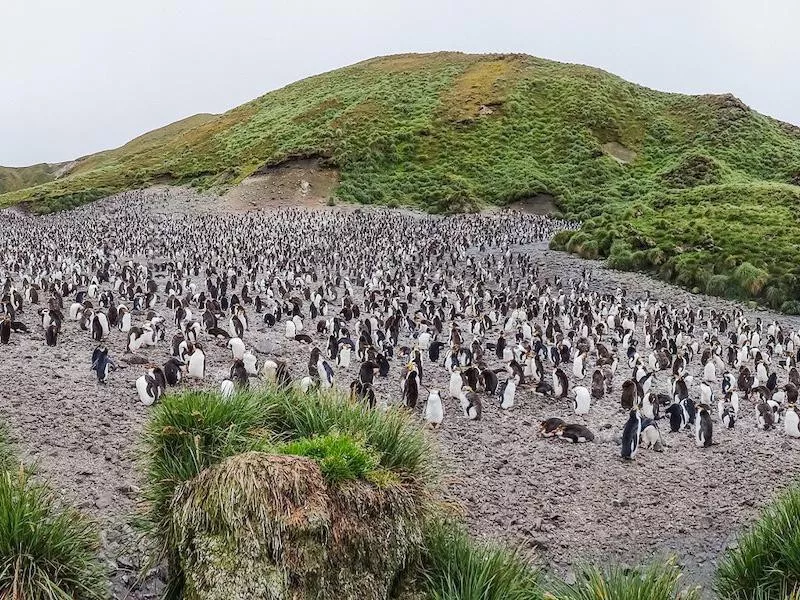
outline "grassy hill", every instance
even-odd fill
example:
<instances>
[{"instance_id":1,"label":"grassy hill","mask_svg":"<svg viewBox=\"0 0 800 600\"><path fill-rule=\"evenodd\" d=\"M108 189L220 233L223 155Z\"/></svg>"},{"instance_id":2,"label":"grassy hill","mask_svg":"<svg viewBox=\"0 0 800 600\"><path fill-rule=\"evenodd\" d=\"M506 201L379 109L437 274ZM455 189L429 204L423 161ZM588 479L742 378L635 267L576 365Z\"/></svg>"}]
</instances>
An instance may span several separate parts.
<instances>
[{"instance_id":1,"label":"grassy hill","mask_svg":"<svg viewBox=\"0 0 800 600\"><path fill-rule=\"evenodd\" d=\"M85 159L65 177L0 196L0 205L23 202L34 212L70 207L124 189L160 182L188 183L203 188L232 185L260 169L296 157L318 156L340 172L339 198L365 203L410 204L436 212L472 210L486 203L506 204L544 192L554 195L563 213L584 220L582 232L560 236L553 244L590 257L607 257L618 268L655 270L665 279L715 294L757 298L790 311L800 307L788 301L800 299L800 239L797 216L800 205L800 129L761 115L730 95L687 96L653 91L591 67L563 64L522 55L436 54L381 57L307 79L270 93L219 116L209 116Z\"/></svg>"}]
</instances>

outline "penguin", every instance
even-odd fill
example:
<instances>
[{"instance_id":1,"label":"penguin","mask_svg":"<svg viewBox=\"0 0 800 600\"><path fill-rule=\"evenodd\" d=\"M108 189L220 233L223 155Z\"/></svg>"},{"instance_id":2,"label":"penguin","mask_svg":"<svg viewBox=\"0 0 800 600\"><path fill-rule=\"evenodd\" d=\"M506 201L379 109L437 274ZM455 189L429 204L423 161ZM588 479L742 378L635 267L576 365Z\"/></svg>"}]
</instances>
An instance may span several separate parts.
<instances>
[{"instance_id":1,"label":"penguin","mask_svg":"<svg viewBox=\"0 0 800 600\"><path fill-rule=\"evenodd\" d=\"M429 391L424 411L424 419L429 426L434 429L440 426L443 421L444 415L444 410L439 390L433 389Z\"/></svg>"},{"instance_id":2,"label":"penguin","mask_svg":"<svg viewBox=\"0 0 800 600\"><path fill-rule=\"evenodd\" d=\"M784 431L786 435L795 438L800 438L800 416L797 411L795 404L788 404L784 416Z\"/></svg>"},{"instance_id":3,"label":"penguin","mask_svg":"<svg viewBox=\"0 0 800 600\"><path fill-rule=\"evenodd\" d=\"M514 378L509 378L502 384L500 386L497 392L497 395L500 402L501 409L507 410L514 406L516 387L516 383Z\"/></svg>"},{"instance_id":4,"label":"penguin","mask_svg":"<svg viewBox=\"0 0 800 600\"><path fill-rule=\"evenodd\" d=\"M630 460L634 459L638 449L640 438L642 421L637 409L632 409L629 414L629 418L624 427L622 437L622 444L621 455L623 459Z\"/></svg>"},{"instance_id":5,"label":"penguin","mask_svg":"<svg viewBox=\"0 0 800 600\"><path fill-rule=\"evenodd\" d=\"M231 350L233 361L242 360L246 348L244 343L241 338L237 337L231 337L228 341L226 347Z\"/></svg>"},{"instance_id":6,"label":"penguin","mask_svg":"<svg viewBox=\"0 0 800 600\"><path fill-rule=\"evenodd\" d=\"M293 340L298 333L296 329L295 323L291 319L286 322L285 329L285 338Z\"/></svg>"},{"instance_id":7,"label":"penguin","mask_svg":"<svg viewBox=\"0 0 800 600\"><path fill-rule=\"evenodd\" d=\"M673 402L665 411L669 418L671 433L677 433L687 426L685 415L683 408L679 402Z\"/></svg>"},{"instance_id":8,"label":"penguin","mask_svg":"<svg viewBox=\"0 0 800 600\"><path fill-rule=\"evenodd\" d=\"M235 386L234 382L230 379L226 378L221 382L220 389L220 393L222 398L226 400L232 398L235 392Z\"/></svg>"},{"instance_id":9,"label":"penguin","mask_svg":"<svg viewBox=\"0 0 800 600\"><path fill-rule=\"evenodd\" d=\"M627 380L622 384L621 406L623 410L630 411L638 402L638 392L636 382L632 380Z\"/></svg>"},{"instance_id":10,"label":"penguin","mask_svg":"<svg viewBox=\"0 0 800 600\"><path fill-rule=\"evenodd\" d=\"M337 366L344 369L348 369L350 365L351 359L351 347L349 344L339 340L338 345L338 350L336 358L336 362Z\"/></svg>"},{"instance_id":11,"label":"penguin","mask_svg":"<svg viewBox=\"0 0 800 600\"><path fill-rule=\"evenodd\" d=\"M235 385L238 389L247 389L249 386L249 375L245 366L243 360L238 359L234 360L229 372L229 379L232 380Z\"/></svg>"},{"instance_id":12,"label":"penguin","mask_svg":"<svg viewBox=\"0 0 800 600\"><path fill-rule=\"evenodd\" d=\"M575 356L573 363L573 375L577 380L581 380L585 377L586 373L585 365L586 353L580 353Z\"/></svg>"},{"instance_id":13,"label":"penguin","mask_svg":"<svg viewBox=\"0 0 800 600\"><path fill-rule=\"evenodd\" d=\"M584 386L576 386L574 389L575 397L573 404L575 414L579 416L583 416L589 413L591 398L589 390Z\"/></svg>"},{"instance_id":14,"label":"penguin","mask_svg":"<svg viewBox=\"0 0 800 600\"><path fill-rule=\"evenodd\" d=\"M558 429L566 424L562 419L558 418L550 418L540 422L539 432L542 437L556 437Z\"/></svg>"},{"instance_id":15,"label":"penguin","mask_svg":"<svg viewBox=\"0 0 800 600\"><path fill-rule=\"evenodd\" d=\"M92 368L96 373L98 382L104 384L108 382L109 375L112 371L116 370L116 366L112 360L108 356L108 349L97 346L93 352L92 357Z\"/></svg>"},{"instance_id":16,"label":"penguin","mask_svg":"<svg viewBox=\"0 0 800 600\"><path fill-rule=\"evenodd\" d=\"M496 374L492 370L488 369L483 369L480 373L480 378L482 382L483 389L485 390L487 394L493 395L497 393L498 385L498 379Z\"/></svg>"},{"instance_id":17,"label":"penguin","mask_svg":"<svg viewBox=\"0 0 800 600\"><path fill-rule=\"evenodd\" d=\"M566 398L568 393L568 380L566 375L562 369L559 367L554 370L552 375L553 383L553 393L556 398Z\"/></svg>"},{"instance_id":18,"label":"penguin","mask_svg":"<svg viewBox=\"0 0 800 600\"><path fill-rule=\"evenodd\" d=\"M761 402L756 407L756 422L757 428L766 431L774 427L774 414L772 409L767 402Z\"/></svg>"},{"instance_id":19,"label":"penguin","mask_svg":"<svg viewBox=\"0 0 800 600\"><path fill-rule=\"evenodd\" d=\"M696 407L699 409L699 414L695 426L695 442L698 447L710 447L712 444L712 434L713 428L708 405L704 404L700 404Z\"/></svg>"},{"instance_id":20,"label":"penguin","mask_svg":"<svg viewBox=\"0 0 800 600\"><path fill-rule=\"evenodd\" d=\"M418 374L415 367L411 365L409 365L407 373L403 383L402 392L402 401L404 406L409 409L415 409L418 400L419 394Z\"/></svg>"},{"instance_id":21,"label":"penguin","mask_svg":"<svg viewBox=\"0 0 800 600\"><path fill-rule=\"evenodd\" d=\"M593 442L595 435L586 427L579 424L561 424L555 431L555 435L560 439L574 443L580 443Z\"/></svg>"},{"instance_id":22,"label":"penguin","mask_svg":"<svg viewBox=\"0 0 800 600\"><path fill-rule=\"evenodd\" d=\"M57 345L57 341L59 333L59 329L57 325L52 323L45 329L45 335L46 345L50 347L54 347Z\"/></svg>"},{"instance_id":23,"label":"penguin","mask_svg":"<svg viewBox=\"0 0 800 600\"><path fill-rule=\"evenodd\" d=\"M599 369L595 369L592 376L591 391L591 396L596 400L602 399L604 395L605 385L604 377L602 371Z\"/></svg>"},{"instance_id":24,"label":"penguin","mask_svg":"<svg viewBox=\"0 0 800 600\"><path fill-rule=\"evenodd\" d=\"M4 344L4 345L9 343L11 335L11 319L7 317L0 321L0 343Z\"/></svg>"},{"instance_id":25,"label":"penguin","mask_svg":"<svg viewBox=\"0 0 800 600\"><path fill-rule=\"evenodd\" d=\"M204 353L200 344L194 345L194 352L190 355L188 365L188 376L197 379L204 379L206 368L206 358Z\"/></svg>"},{"instance_id":26,"label":"penguin","mask_svg":"<svg viewBox=\"0 0 800 600\"><path fill-rule=\"evenodd\" d=\"M647 420L647 422L643 421L640 439L640 444L646 448L651 449L657 452L663 452L663 445L658 427L655 421Z\"/></svg>"},{"instance_id":27,"label":"penguin","mask_svg":"<svg viewBox=\"0 0 800 600\"><path fill-rule=\"evenodd\" d=\"M482 404L478 395L478 394L468 387L464 387L461 393L460 398L465 417L471 420L481 420L482 412Z\"/></svg>"},{"instance_id":28,"label":"penguin","mask_svg":"<svg viewBox=\"0 0 800 600\"><path fill-rule=\"evenodd\" d=\"M152 370L145 374L139 377L136 381L136 387L140 402L146 406L149 406L157 402L160 396L158 384Z\"/></svg>"},{"instance_id":29,"label":"penguin","mask_svg":"<svg viewBox=\"0 0 800 600\"><path fill-rule=\"evenodd\" d=\"M183 374L183 369L182 371L183 364L179 359L172 357L164 364L163 369L166 381L171 386L176 386L181 382Z\"/></svg>"}]
</instances>

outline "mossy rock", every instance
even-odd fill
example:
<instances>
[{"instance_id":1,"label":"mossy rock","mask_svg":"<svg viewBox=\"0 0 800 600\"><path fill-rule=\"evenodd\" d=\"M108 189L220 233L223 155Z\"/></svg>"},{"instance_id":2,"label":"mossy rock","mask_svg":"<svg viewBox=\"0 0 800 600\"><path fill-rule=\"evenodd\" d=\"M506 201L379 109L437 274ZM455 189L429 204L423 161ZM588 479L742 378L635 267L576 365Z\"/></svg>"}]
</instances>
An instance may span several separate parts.
<instances>
[{"instance_id":1,"label":"mossy rock","mask_svg":"<svg viewBox=\"0 0 800 600\"><path fill-rule=\"evenodd\" d=\"M422 538L421 493L398 484L384 489L359 480L334 486L327 483L317 462L307 458L250 452L228 458L178 488L172 504L173 521L179 543L178 553L185 579L184 596L185 600L311 600L388 599L395 580L418 555Z\"/></svg>"}]
</instances>

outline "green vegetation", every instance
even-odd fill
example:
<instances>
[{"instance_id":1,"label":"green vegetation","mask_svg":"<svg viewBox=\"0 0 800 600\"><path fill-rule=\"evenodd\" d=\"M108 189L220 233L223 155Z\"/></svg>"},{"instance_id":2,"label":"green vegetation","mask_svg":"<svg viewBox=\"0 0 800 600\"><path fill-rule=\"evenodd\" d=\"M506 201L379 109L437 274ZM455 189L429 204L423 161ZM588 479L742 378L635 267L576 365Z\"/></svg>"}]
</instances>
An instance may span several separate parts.
<instances>
[{"instance_id":1,"label":"green vegetation","mask_svg":"<svg viewBox=\"0 0 800 600\"><path fill-rule=\"evenodd\" d=\"M553 194L562 213L586 222L580 233L562 235L553 245L593 258L606 258L617 268L653 271L663 278L692 289L737 298L752 298L789 312L800 312L800 246L796 234L800 204L800 129L761 115L730 95L691 96L656 92L590 67L557 63L523 55L474 55L441 53L382 57L300 81L217 116L198 115L143 136L118 149L80 159L67 175L54 180L34 166L29 174L0 174L1 205L20 203L39 213L75 206L121 190L165 182L224 188L264 168L298 157L318 157L341 174L336 196L346 201L422 207L433 212L471 211L487 203L504 205L542 193ZM733 276L744 262L752 266L752 281Z\"/></svg>"},{"instance_id":2,"label":"green vegetation","mask_svg":"<svg viewBox=\"0 0 800 600\"><path fill-rule=\"evenodd\" d=\"M716 588L720 596L726 600L753 600L786 598L793 594L800 594L800 531L797 525L800 514L800 486L794 485L765 508L759 519L738 541L737 547L728 551L717 568Z\"/></svg>"},{"instance_id":3,"label":"green vegetation","mask_svg":"<svg viewBox=\"0 0 800 600\"><path fill-rule=\"evenodd\" d=\"M0 431L0 597L15 600L97 600L108 596L105 573L98 559L99 538L93 526L76 510L62 505L46 485L36 480L31 471L15 459L3 427Z\"/></svg>"},{"instance_id":4,"label":"green vegetation","mask_svg":"<svg viewBox=\"0 0 800 600\"><path fill-rule=\"evenodd\" d=\"M471 540L465 531L458 525L445 521L436 521L429 524L425 538L425 548L422 560L422 572L429 600L534 600L542 598L537 571L516 553L500 547L479 544Z\"/></svg>"},{"instance_id":5,"label":"green vegetation","mask_svg":"<svg viewBox=\"0 0 800 600\"><path fill-rule=\"evenodd\" d=\"M699 591L695 589L681 589L680 583L681 575L680 569L671 560L664 563L654 563L646 567L629 569L616 566L603 570L593 566L586 567L578 574L576 583L572 585L559 585L551 597L562 600L700 600Z\"/></svg>"},{"instance_id":6,"label":"green vegetation","mask_svg":"<svg viewBox=\"0 0 800 600\"><path fill-rule=\"evenodd\" d=\"M158 405L144 432L145 492L149 509L144 525L157 545L155 561L166 559L169 567L167 598L291 597L294 592L324 598L347 589L355 596L380 597L394 585L394 581L419 552L428 486L432 480L426 438L404 411L375 412L334 395L301 394L296 391L270 388L225 400L215 393L189 392L167 398Z\"/></svg>"}]
</instances>

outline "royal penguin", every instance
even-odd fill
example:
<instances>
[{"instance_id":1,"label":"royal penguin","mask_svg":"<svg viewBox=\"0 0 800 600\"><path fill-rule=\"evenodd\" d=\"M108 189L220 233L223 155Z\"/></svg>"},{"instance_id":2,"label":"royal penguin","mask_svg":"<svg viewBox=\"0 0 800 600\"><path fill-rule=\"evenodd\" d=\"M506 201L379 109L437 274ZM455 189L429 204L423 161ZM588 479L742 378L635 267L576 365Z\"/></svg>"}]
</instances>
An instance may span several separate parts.
<instances>
[{"instance_id":1,"label":"royal penguin","mask_svg":"<svg viewBox=\"0 0 800 600\"><path fill-rule=\"evenodd\" d=\"M517 385L514 378L509 378L498 387L497 394L500 403L500 407L505 410L512 408L514 406L515 396Z\"/></svg>"},{"instance_id":2,"label":"royal penguin","mask_svg":"<svg viewBox=\"0 0 800 600\"><path fill-rule=\"evenodd\" d=\"M591 396L589 390L584 386L576 386L574 389L575 397L573 401L573 407L576 415L583 416L589 413L591 400Z\"/></svg>"},{"instance_id":3,"label":"royal penguin","mask_svg":"<svg viewBox=\"0 0 800 600\"><path fill-rule=\"evenodd\" d=\"M623 459L630 460L634 459L638 449L642 427L642 421L638 409L631 409L629 415L629 417L624 427L622 435L622 442L621 455Z\"/></svg>"},{"instance_id":4,"label":"royal penguin","mask_svg":"<svg viewBox=\"0 0 800 600\"><path fill-rule=\"evenodd\" d=\"M800 415L798 415L797 409L795 404L788 404L784 416L784 432L789 436L795 438L800 438Z\"/></svg>"},{"instance_id":5,"label":"royal penguin","mask_svg":"<svg viewBox=\"0 0 800 600\"><path fill-rule=\"evenodd\" d=\"M183 369L184 363L175 357L171 357L163 366L163 371L168 385L175 386L181 382L183 375Z\"/></svg>"},{"instance_id":6,"label":"royal penguin","mask_svg":"<svg viewBox=\"0 0 800 600\"><path fill-rule=\"evenodd\" d=\"M566 398L568 393L569 386L567 377L563 370L559 367L554 370L552 375L553 385L553 393L556 398Z\"/></svg>"},{"instance_id":7,"label":"royal penguin","mask_svg":"<svg viewBox=\"0 0 800 600\"><path fill-rule=\"evenodd\" d=\"M413 363L409 363L407 370L401 384L401 399L403 404L406 408L415 409L419 398L419 388L418 373L416 367Z\"/></svg>"},{"instance_id":8,"label":"royal penguin","mask_svg":"<svg viewBox=\"0 0 800 600\"><path fill-rule=\"evenodd\" d=\"M194 346L194 350L189 357L187 373L189 377L202 380L205 376L206 366L206 358L201 345L199 344Z\"/></svg>"},{"instance_id":9,"label":"royal penguin","mask_svg":"<svg viewBox=\"0 0 800 600\"><path fill-rule=\"evenodd\" d=\"M471 420L480 420L482 415L482 404L478 395L475 391L470 388L465 386L462 390L459 397L464 414L465 417Z\"/></svg>"},{"instance_id":10,"label":"royal penguin","mask_svg":"<svg viewBox=\"0 0 800 600\"><path fill-rule=\"evenodd\" d=\"M685 413L679 401L674 401L665 411L669 418L670 427L671 433L677 433L687 426L685 418Z\"/></svg>"},{"instance_id":11,"label":"royal penguin","mask_svg":"<svg viewBox=\"0 0 800 600\"><path fill-rule=\"evenodd\" d=\"M713 427L708 404L700 404L696 407L698 408L698 413L695 425L695 442L698 447L710 447L712 444L712 435Z\"/></svg>"},{"instance_id":12,"label":"royal penguin","mask_svg":"<svg viewBox=\"0 0 800 600\"><path fill-rule=\"evenodd\" d=\"M766 431L771 429L774 427L775 421L774 413L771 406L766 402L761 402L756 407L756 424L757 428Z\"/></svg>"},{"instance_id":13,"label":"royal penguin","mask_svg":"<svg viewBox=\"0 0 800 600\"><path fill-rule=\"evenodd\" d=\"M565 425L565 423L562 419L553 417L540 422L539 432L542 437L555 437L559 428Z\"/></svg>"},{"instance_id":14,"label":"royal penguin","mask_svg":"<svg viewBox=\"0 0 800 600\"><path fill-rule=\"evenodd\" d=\"M640 437L640 443L644 448L651 449L657 452L663 452L663 441L662 443L660 432L655 421L651 420L647 420L642 422L642 429Z\"/></svg>"},{"instance_id":15,"label":"royal penguin","mask_svg":"<svg viewBox=\"0 0 800 600\"><path fill-rule=\"evenodd\" d=\"M444 409L440 393L436 388L429 391L424 411L424 418L426 422L430 427L435 429L443 422L444 414Z\"/></svg>"},{"instance_id":16,"label":"royal penguin","mask_svg":"<svg viewBox=\"0 0 800 600\"><path fill-rule=\"evenodd\" d=\"M593 432L583 425L579 424L560 424L555 431L555 436L562 440L568 441L572 443L585 443L594 441L594 436Z\"/></svg>"},{"instance_id":17,"label":"royal penguin","mask_svg":"<svg viewBox=\"0 0 800 600\"><path fill-rule=\"evenodd\" d=\"M98 346L93 352L92 357L92 368L96 373L98 382L107 384L110 373L116 369L116 365L114 363L108 356L108 348L102 348Z\"/></svg>"}]
</instances>

